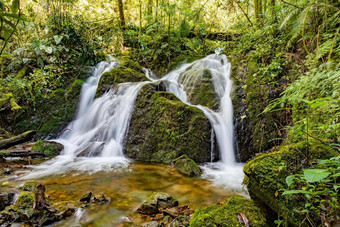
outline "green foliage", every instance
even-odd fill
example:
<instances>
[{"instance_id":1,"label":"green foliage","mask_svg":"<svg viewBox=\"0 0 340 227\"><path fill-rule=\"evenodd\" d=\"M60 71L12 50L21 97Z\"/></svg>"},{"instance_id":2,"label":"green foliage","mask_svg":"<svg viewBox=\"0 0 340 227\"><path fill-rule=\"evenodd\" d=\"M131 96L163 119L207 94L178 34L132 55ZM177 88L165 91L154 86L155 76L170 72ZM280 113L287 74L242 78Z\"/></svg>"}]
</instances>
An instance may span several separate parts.
<instances>
[{"instance_id":1,"label":"green foliage","mask_svg":"<svg viewBox=\"0 0 340 227\"><path fill-rule=\"evenodd\" d=\"M311 166L312 168L304 169L302 174L289 175L286 179L287 184L290 189L285 191L282 195L293 196L297 199L302 199L306 201L297 208L297 212L304 214L306 218L310 217L318 224L327 222L330 223L336 220L340 213L339 196L339 190L340 186L339 182L340 172L340 155L329 159L319 160ZM301 193L303 196L299 196Z\"/></svg>"}]
</instances>

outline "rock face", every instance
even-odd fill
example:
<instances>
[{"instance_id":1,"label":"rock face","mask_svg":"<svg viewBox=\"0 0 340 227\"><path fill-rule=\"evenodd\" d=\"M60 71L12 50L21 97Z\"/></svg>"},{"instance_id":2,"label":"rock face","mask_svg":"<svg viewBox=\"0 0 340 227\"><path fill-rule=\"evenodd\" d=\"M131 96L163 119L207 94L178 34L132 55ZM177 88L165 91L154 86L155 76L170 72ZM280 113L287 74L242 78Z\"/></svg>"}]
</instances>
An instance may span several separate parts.
<instances>
[{"instance_id":1,"label":"rock face","mask_svg":"<svg viewBox=\"0 0 340 227\"><path fill-rule=\"evenodd\" d=\"M163 86L159 85L146 84L140 91L137 97L135 108L132 114L128 132L125 141L124 148L124 152L127 157L142 161L149 161L163 163L171 163L171 161L184 154L195 161L199 163L211 161L211 124L202 111L197 108L187 105L182 102L174 95L170 93L162 91ZM216 153L214 156L217 157Z\"/></svg>"},{"instance_id":2,"label":"rock face","mask_svg":"<svg viewBox=\"0 0 340 227\"><path fill-rule=\"evenodd\" d=\"M51 224L71 215L76 211L73 207L69 209L63 213L61 213L57 210L50 206L47 202L45 196L45 186L41 185L34 181L30 181L25 183L20 194L18 198L14 204L6 207L0 214L0 226L6 225L10 226L13 222L23 222L30 225L35 226L39 226Z\"/></svg>"},{"instance_id":3,"label":"rock face","mask_svg":"<svg viewBox=\"0 0 340 227\"><path fill-rule=\"evenodd\" d=\"M282 196L282 190L287 189L286 178L289 174L289 172L298 173L302 170L293 166L285 166L285 163L299 163L296 165L302 165L303 161L305 158L304 154L308 148L312 159L324 159L339 155L339 153L331 148L321 144L319 145L315 144L307 146L307 143L303 142L304 143L293 144L288 147L282 147L280 150L271 152L267 154L263 154L245 164L244 169L245 176L244 183L246 185L250 195L253 200L268 207L269 207L271 215L278 214L282 216L286 216L290 226L298 226L303 218L299 212L294 211L299 201L291 197Z\"/></svg>"},{"instance_id":4,"label":"rock face","mask_svg":"<svg viewBox=\"0 0 340 227\"><path fill-rule=\"evenodd\" d=\"M201 175L202 173L202 171L198 165L191 159L186 155L182 155L182 156L178 158L173 161L174 165L178 171L184 175L191 177L197 177Z\"/></svg>"},{"instance_id":5,"label":"rock face","mask_svg":"<svg viewBox=\"0 0 340 227\"><path fill-rule=\"evenodd\" d=\"M96 94L96 98L100 96L109 90L116 84L127 82L136 82L147 81L149 80L145 75L140 65L139 64L127 59L124 59L120 61L120 66L116 67L109 72L104 73L101 77L98 86Z\"/></svg>"},{"instance_id":6,"label":"rock face","mask_svg":"<svg viewBox=\"0 0 340 227\"><path fill-rule=\"evenodd\" d=\"M194 213L190 222L190 227L203 226L226 226L240 226L238 227L247 226L270 226L266 223L266 219L260 208L252 201L242 197L232 196L225 201L199 210ZM239 216L242 216L244 221L243 222ZM244 224L248 221L248 225Z\"/></svg>"},{"instance_id":7,"label":"rock face","mask_svg":"<svg viewBox=\"0 0 340 227\"><path fill-rule=\"evenodd\" d=\"M210 70L206 69L195 69L195 63L179 76L179 82L182 84L186 84L184 88L186 92L191 103L195 105L199 105L206 106L216 111L219 107L219 99L217 94L215 91Z\"/></svg>"}]
</instances>

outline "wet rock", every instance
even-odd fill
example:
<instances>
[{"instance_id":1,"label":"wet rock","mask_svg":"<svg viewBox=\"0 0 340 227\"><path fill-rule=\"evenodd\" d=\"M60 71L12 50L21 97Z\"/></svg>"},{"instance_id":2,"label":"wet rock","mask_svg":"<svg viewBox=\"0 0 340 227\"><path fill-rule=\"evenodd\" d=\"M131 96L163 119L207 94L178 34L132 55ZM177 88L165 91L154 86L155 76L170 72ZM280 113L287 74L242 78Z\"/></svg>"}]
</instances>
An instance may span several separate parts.
<instances>
[{"instance_id":1,"label":"wet rock","mask_svg":"<svg viewBox=\"0 0 340 227\"><path fill-rule=\"evenodd\" d=\"M60 215L62 218L63 219L69 217L70 217L78 210L75 208L68 208L67 210L60 214Z\"/></svg>"},{"instance_id":2,"label":"wet rock","mask_svg":"<svg viewBox=\"0 0 340 227\"><path fill-rule=\"evenodd\" d=\"M94 196L91 201L94 202L105 203L110 202L110 198L105 195L103 192L102 194Z\"/></svg>"},{"instance_id":3,"label":"wet rock","mask_svg":"<svg viewBox=\"0 0 340 227\"><path fill-rule=\"evenodd\" d=\"M5 168L4 172L2 172L6 175L10 175L12 172L11 168Z\"/></svg>"},{"instance_id":4,"label":"wet rock","mask_svg":"<svg viewBox=\"0 0 340 227\"><path fill-rule=\"evenodd\" d=\"M142 69L139 65L139 64L127 59L124 59L124 60L120 62L121 66L116 67L109 72L104 73L101 77L98 85L96 93L96 97L100 97L103 94L109 90L116 84L127 82L136 82L147 81L149 80L145 75Z\"/></svg>"},{"instance_id":5,"label":"wet rock","mask_svg":"<svg viewBox=\"0 0 340 227\"><path fill-rule=\"evenodd\" d=\"M4 210L6 207L12 205L14 203L14 199L15 193L10 193L2 192L4 193L0 193L0 211Z\"/></svg>"},{"instance_id":6,"label":"wet rock","mask_svg":"<svg viewBox=\"0 0 340 227\"><path fill-rule=\"evenodd\" d=\"M202 171L198 165L191 159L186 155L182 155L182 156L174 160L173 162L177 170L184 175L192 177L197 177L201 175L202 173Z\"/></svg>"},{"instance_id":7,"label":"wet rock","mask_svg":"<svg viewBox=\"0 0 340 227\"><path fill-rule=\"evenodd\" d=\"M33 226L41 226L51 224L55 222L59 221L64 218L68 217L74 213L75 209L70 209L62 213L55 209L46 201L45 194L45 186L41 185L34 181L30 181L25 183L19 196L16 202L12 205L5 207L7 208L0 213L0 226L6 225L10 226L15 222L23 222L29 224Z\"/></svg>"},{"instance_id":8,"label":"wet rock","mask_svg":"<svg viewBox=\"0 0 340 227\"><path fill-rule=\"evenodd\" d=\"M81 197L81 200L80 198L79 202L88 203L91 201L93 193L92 195L92 192L90 192Z\"/></svg>"},{"instance_id":9,"label":"wet rock","mask_svg":"<svg viewBox=\"0 0 340 227\"><path fill-rule=\"evenodd\" d=\"M142 224L142 227L159 227L160 226L158 222L154 221L153 221L146 223Z\"/></svg>"},{"instance_id":10,"label":"wet rock","mask_svg":"<svg viewBox=\"0 0 340 227\"><path fill-rule=\"evenodd\" d=\"M160 192L155 192L157 193L153 193L146 201L145 200L137 210L139 213L146 214L155 214L160 212L162 210L161 209L174 207L177 206L178 206L178 201L176 200L170 195L166 193Z\"/></svg>"},{"instance_id":11,"label":"wet rock","mask_svg":"<svg viewBox=\"0 0 340 227\"><path fill-rule=\"evenodd\" d=\"M184 88L188 96L188 98L192 104L205 106L216 111L219 109L219 103L220 101L218 95L215 90L212 78L212 73L209 69L204 69L201 67L195 67L195 65L200 63L195 63L179 76L179 81L181 84L185 84Z\"/></svg>"},{"instance_id":12,"label":"wet rock","mask_svg":"<svg viewBox=\"0 0 340 227\"><path fill-rule=\"evenodd\" d=\"M44 152L45 155L50 157L53 156L59 155L60 153L64 148L65 147L61 144L56 142L43 140L41 140L37 142L32 146L32 149L33 151L37 151Z\"/></svg>"},{"instance_id":13,"label":"wet rock","mask_svg":"<svg viewBox=\"0 0 340 227\"><path fill-rule=\"evenodd\" d=\"M133 222L131 218L126 216L122 216L121 218L120 216L120 221L124 223L132 223Z\"/></svg>"},{"instance_id":14,"label":"wet rock","mask_svg":"<svg viewBox=\"0 0 340 227\"><path fill-rule=\"evenodd\" d=\"M137 160L144 161L149 161L169 164L175 159L185 154L196 162L201 163L211 161L211 132L212 128L209 120L200 109L188 105L183 103L174 95L170 93L162 91L157 91L157 86L150 84L146 84L140 91L137 97L135 108L132 114L127 134L124 143L124 152L127 157ZM214 161L218 160L218 150L213 155Z\"/></svg>"}]
</instances>

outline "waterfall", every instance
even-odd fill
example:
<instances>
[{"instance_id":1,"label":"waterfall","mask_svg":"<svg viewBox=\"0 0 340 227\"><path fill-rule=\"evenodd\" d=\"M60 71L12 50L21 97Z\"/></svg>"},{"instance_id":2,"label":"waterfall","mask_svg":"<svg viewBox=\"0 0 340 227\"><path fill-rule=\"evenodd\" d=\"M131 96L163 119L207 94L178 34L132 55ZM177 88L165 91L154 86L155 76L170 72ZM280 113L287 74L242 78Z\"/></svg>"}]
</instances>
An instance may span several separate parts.
<instances>
[{"instance_id":1,"label":"waterfall","mask_svg":"<svg viewBox=\"0 0 340 227\"><path fill-rule=\"evenodd\" d=\"M213 54L189 64L184 64L177 69L170 72L162 78L157 78L149 69L144 69L146 75L151 81L132 83L124 83L117 85L112 89L98 98L94 99L100 78L102 74L111 70L120 64L111 61L99 63L94 69L91 75L84 84L82 88L78 109L75 119L71 122L58 139L53 140L64 145L64 150L61 155L41 165L34 167L38 171L34 171L25 177L29 178L38 177L75 170L76 171L93 171L110 170L128 165L128 161L123 154L123 143L138 92L144 84L162 81L166 84L168 92L175 94L180 100L187 104L201 109L212 124L213 129L211 139L212 151L217 148L220 152L221 161L217 163L211 163L203 166L205 173L204 177L212 180L219 184L227 185L232 188L240 189L243 178L242 165L236 162L233 143L233 109L230 96L233 83L230 79L231 65L225 55ZM196 84L200 82L200 73L204 70L208 70L211 76L211 80L216 94L219 100L219 107L216 111L205 106L192 104L188 95ZM187 77L180 76L185 72L189 73ZM215 137L218 148L214 147Z\"/></svg>"}]
</instances>

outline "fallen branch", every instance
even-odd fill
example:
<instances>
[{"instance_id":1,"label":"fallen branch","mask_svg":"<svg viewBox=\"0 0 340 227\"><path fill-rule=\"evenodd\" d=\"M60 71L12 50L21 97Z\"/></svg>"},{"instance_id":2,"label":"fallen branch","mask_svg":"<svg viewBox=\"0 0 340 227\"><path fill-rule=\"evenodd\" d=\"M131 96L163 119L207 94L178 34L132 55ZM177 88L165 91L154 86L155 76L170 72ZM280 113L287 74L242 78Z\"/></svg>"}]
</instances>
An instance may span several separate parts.
<instances>
[{"instance_id":1,"label":"fallen branch","mask_svg":"<svg viewBox=\"0 0 340 227\"><path fill-rule=\"evenodd\" d=\"M28 131L24 133L13 137L7 138L9 139L0 140L0 149L5 149L18 144L31 140L36 133L36 131Z\"/></svg>"}]
</instances>

